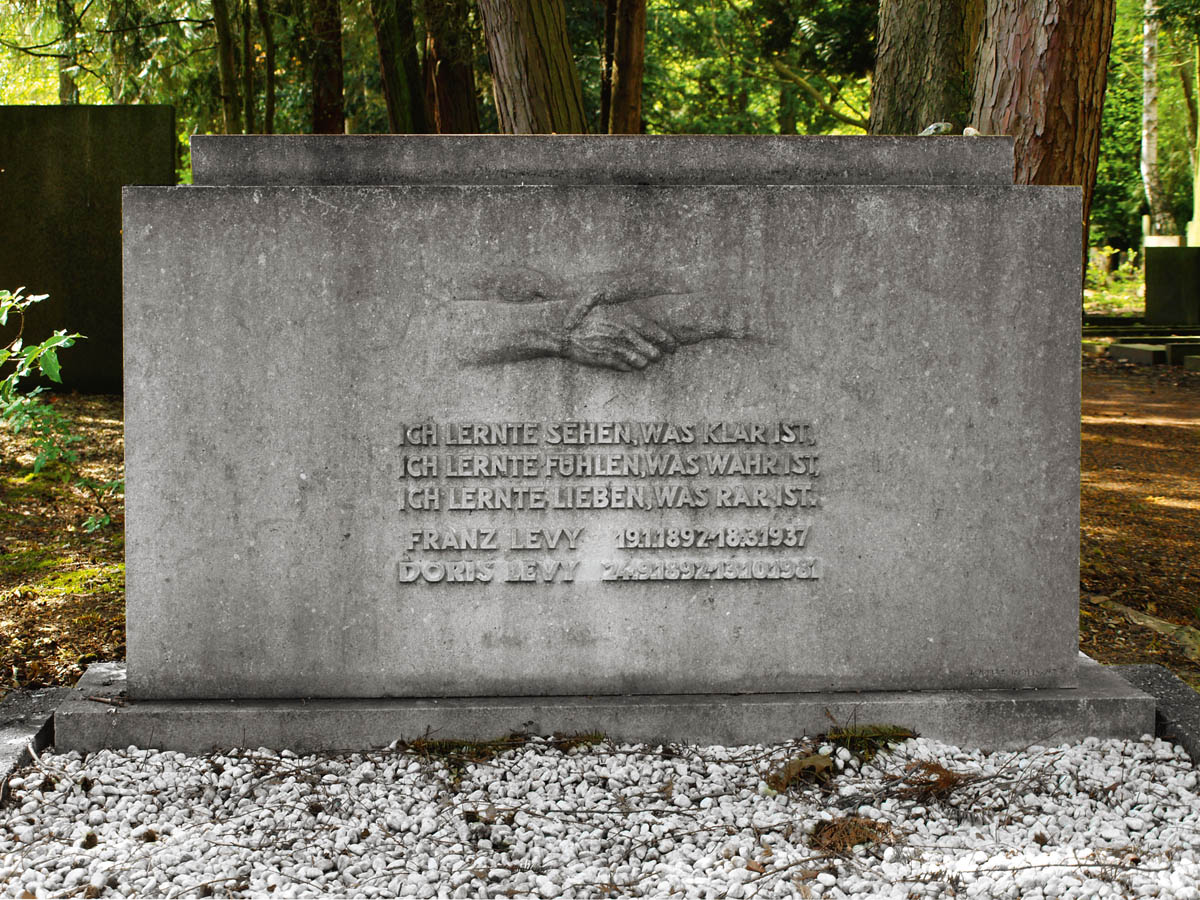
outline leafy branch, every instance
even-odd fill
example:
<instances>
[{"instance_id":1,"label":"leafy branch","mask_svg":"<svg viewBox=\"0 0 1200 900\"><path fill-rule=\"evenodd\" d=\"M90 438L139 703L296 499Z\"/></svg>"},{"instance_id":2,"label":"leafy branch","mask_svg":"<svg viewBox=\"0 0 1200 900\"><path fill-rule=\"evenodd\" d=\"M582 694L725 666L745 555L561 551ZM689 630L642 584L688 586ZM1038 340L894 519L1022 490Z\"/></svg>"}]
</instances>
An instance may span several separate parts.
<instances>
[{"instance_id":1,"label":"leafy branch","mask_svg":"<svg viewBox=\"0 0 1200 900\"><path fill-rule=\"evenodd\" d=\"M32 472L41 473L50 463L59 462L65 465L64 481L70 479L76 487L89 493L101 511L100 516L91 515L84 524L85 531L93 531L112 521L105 502L123 491L123 481L102 483L77 473L78 453L74 446L84 438L74 433L70 420L40 396L46 389L40 385L27 391L21 383L35 373L61 384L61 367L57 351L71 347L83 335L59 329L40 343L26 344L24 340L25 313L30 306L45 299L47 295L22 296L23 287L14 292L0 289L0 327L7 327L11 318L15 321L16 335L0 349L0 419L14 434L27 432L36 453Z\"/></svg>"}]
</instances>

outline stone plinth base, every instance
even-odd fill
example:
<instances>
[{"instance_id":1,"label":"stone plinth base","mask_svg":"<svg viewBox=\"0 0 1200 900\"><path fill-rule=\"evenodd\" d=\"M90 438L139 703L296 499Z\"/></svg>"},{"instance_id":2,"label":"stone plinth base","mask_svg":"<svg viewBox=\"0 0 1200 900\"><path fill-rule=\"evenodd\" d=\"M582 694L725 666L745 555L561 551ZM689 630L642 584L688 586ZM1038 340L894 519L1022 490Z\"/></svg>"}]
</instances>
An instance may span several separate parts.
<instances>
[{"instance_id":1,"label":"stone plinth base","mask_svg":"<svg viewBox=\"0 0 1200 900\"><path fill-rule=\"evenodd\" d=\"M636 696L248 701L125 701L125 668L110 664L93 665L54 716L57 749L86 751L129 746L199 752L232 747L289 749L299 752L379 749L398 739L412 739L429 734L440 738L483 739L520 731L540 734L602 732L613 740L657 743L666 741L730 745L774 742L826 732L836 723L888 723L909 727L922 735L967 747L1014 750L1031 744L1054 745L1090 736L1132 738L1155 731L1155 700L1091 660L1081 660L1078 688L1016 691L894 692Z\"/></svg>"}]
</instances>

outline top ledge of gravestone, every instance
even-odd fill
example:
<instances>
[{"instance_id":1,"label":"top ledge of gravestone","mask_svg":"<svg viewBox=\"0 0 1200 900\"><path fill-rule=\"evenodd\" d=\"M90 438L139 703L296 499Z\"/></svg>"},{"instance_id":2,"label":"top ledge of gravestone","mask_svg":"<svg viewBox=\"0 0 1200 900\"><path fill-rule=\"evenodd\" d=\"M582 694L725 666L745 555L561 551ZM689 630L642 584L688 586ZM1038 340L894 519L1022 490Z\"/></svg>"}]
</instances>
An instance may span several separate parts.
<instances>
[{"instance_id":1,"label":"top ledge of gravestone","mask_svg":"<svg viewBox=\"0 0 1200 900\"><path fill-rule=\"evenodd\" d=\"M791 136L741 135L604 136L562 135L200 135L191 137L193 180L196 185L626 184L678 185L701 184L751 184L1012 185L1013 141L1011 137Z\"/></svg>"}]
</instances>

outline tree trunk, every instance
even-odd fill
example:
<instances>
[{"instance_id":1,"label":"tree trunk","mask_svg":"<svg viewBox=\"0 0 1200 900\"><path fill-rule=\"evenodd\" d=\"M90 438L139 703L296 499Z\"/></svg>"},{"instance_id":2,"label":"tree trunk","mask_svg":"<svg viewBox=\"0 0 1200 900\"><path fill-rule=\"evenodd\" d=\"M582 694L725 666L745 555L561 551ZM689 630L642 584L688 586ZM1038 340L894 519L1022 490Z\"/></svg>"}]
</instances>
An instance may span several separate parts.
<instances>
[{"instance_id":1,"label":"tree trunk","mask_svg":"<svg viewBox=\"0 0 1200 900\"><path fill-rule=\"evenodd\" d=\"M424 0L424 10L427 33L426 54L426 103L432 132L443 134L478 133L480 127L474 77L472 41L468 25L468 9L466 0Z\"/></svg>"},{"instance_id":2,"label":"tree trunk","mask_svg":"<svg viewBox=\"0 0 1200 900\"><path fill-rule=\"evenodd\" d=\"M266 76L265 83L264 114L263 131L267 134L274 134L275 110L275 43L273 27L269 14L268 0L256 0L258 18L264 41Z\"/></svg>"},{"instance_id":3,"label":"tree trunk","mask_svg":"<svg viewBox=\"0 0 1200 900\"><path fill-rule=\"evenodd\" d=\"M1079 185L1083 187L1083 224L1087 224L1097 168L1101 118L1114 20L1114 0L987 0L984 28L976 56L971 124L985 134L1006 134L1015 137L1015 183Z\"/></svg>"},{"instance_id":4,"label":"tree trunk","mask_svg":"<svg viewBox=\"0 0 1200 900\"><path fill-rule=\"evenodd\" d=\"M607 131L611 113L612 87L617 0L604 0L604 30L602 48L601 73L601 105L599 127L602 131Z\"/></svg>"},{"instance_id":5,"label":"tree trunk","mask_svg":"<svg viewBox=\"0 0 1200 900\"><path fill-rule=\"evenodd\" d=\"M80 102L79 89L72 70L77 64L79 22L71 0L57 0L56 13L61 30L61 39L59 47L58 69L59 81L59 103L63 105L75 105Z\"/></svg>"},{"instance_id":6,"label":"tree trunk","mask_svg":"<svg viewBox=\"0 0 1200 900\"><path fill-rule=\"evenodd\" d=\"M1193 139L1192 148L1192 168L1193 180L1192 189L1193 205L1192 218L1188 223L1187 228L1186 245L1191 246L1200 246L1200 128L1192 127L1192 134ZM1194 36L1194 47L1192 69L1194 76L1193 81L1200 82L1200 33Z\"/></svg>"},{"instance_id":7,"label":"tree trunk","mask_svg":"<svg viewBox=\"0 0 1200 900\"><path fill-rule=\"evenodd\" d=\"M1194 89L1195 73L1195 64L1190 59L1178 61L1178 70L1186 109L1190 163L1194 169L1197 161L1195 150L1198 133L1198 114Z\"/></svg>"},{"instance_id":8,"label":"tree trunk","mask_svg":"<svg viewBox=\"0 0 1200 900\"><path fill-rule=\"evenodd\" d=\"M1146 199L1148 204L1151 234L1165 234L1175 229L1168 209L1158 166L1158 135L1159 127L1158 104L1158 67L1157 63L1159 23L1157 19L1157 0L1144 0L1143 45L1143 105L1140 165Z\"/></svg>"},{"instance_id":9,"label":"tree trunk","mask_svg":"<svg viewBox=\"0 0 1200 900\"><path fill-rule=\"evenodd\" d=\"M477 0L492 70L494 94L501 130L505 133L587 133L578 73L568 43L563 0Z\"/></svg>"},{"instance_id":10,"label":"tree trunk","mask_svg":"<svg viewBox=\"0 0 1200 900\"><path fill-rule=\"evenodd\" d=\"M227 0L213 0L213 11L214 23L217 39L217 50L224 132L228 134L241 133L241 126L234 54L234 46Z\"/></svg>"},{"instance_id":11,"label":"tree trunk","mask_svg":"<svg viewBox=\"0 0 1200 900\"><path fill-rule=\"evenodd\" d=\"M411 0L370 0L370 12L376 36L379 55L382 86L388 114L389 130L393 133L427 133L426 114L420 76L420 65L417 56L415 30Z\"/></svg>"},{"instance_id":12,"label":"tree trunk","mask_svg":"<svg viewBox=\"0 0 1200 900\"><path fill-rule=\"evenodd\" d=\"M967 124L971 106L971 68L984 0L880 0L876 61L872 87L869 131L873 134L917 134L934 122L950 122L958 132Z\"/></svg>"},{"instance_id":13,"label":"tree trunk","mask_svg":"<svg viewBox=\"0 0 1200 900\"><path fill-rule=\"evenodd\" d=\"M792 135L797 133L797 106L798 96L796 86L785 82L780 84L779 91L779 103L777 117L778 130L781 135Z\"/></svg>"},{"instance_id":14,"label":"tree trunk","mask_svg":"<svg viewBox=\"0 0 1200 900\"><path fill-rule=\"evenodd\" d=\"M641 132L641 100L644 66L644 53L646 30L646 0L615 0L616 6L612 77L612 96L608 132L612 134L636 134Z\"/></svg>"},{"instance_id":15,"label":"tree trunk","mask_svg":"<svg viewBox=\"0 0 1200 900\"><path fill-rule=\"evenodd\" d=\"M341 134L345 132L345 121L343 99L343 68L340 0L313 0L312 7L313 116L312 127L313 133Z\"/></svg>"},{"instance_id":16,"label":"tree trunk","mask_svg":"<svg viewBox=\"0 0 1200 900\"><path fill-rule=\"evenodd\" d=\"M243 115L246 133L255 133L254 58L252 51L252 35L250 5L250 0L242 0L241 20L242 30L242 59Z\"/></svg>"}]
</instances>

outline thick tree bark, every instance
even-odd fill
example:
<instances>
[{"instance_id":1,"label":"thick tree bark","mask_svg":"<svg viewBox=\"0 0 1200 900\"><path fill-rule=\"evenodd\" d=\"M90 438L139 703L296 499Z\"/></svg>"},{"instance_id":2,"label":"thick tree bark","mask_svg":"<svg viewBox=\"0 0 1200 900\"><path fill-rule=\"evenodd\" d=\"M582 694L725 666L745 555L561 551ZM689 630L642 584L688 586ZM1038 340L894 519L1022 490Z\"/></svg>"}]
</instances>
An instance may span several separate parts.
<instances>
[{"instance_id":1,"label":"thick tree bark","mask_svg":"<svg viewBox=\"0 0 1200 900\"><path fill-rule=\"evenodd\" d=\"M268 5L268 0L256 0L257 12L264 45L266 74L265 81L264 115L263 128L265 134L274 134L275 110L275 43L273 27L270 17Z\"/></svg>"},{"instance_id":2,"label":"thick tree bark","mask_svg":"<svg viewBox=\"0 0 1200 900\"><path fill-rule=\"evenodd\" d=\"M1167 234L1175 229L1167 205L1158 166L1158 135L1159 127L1158 104L1158 41L1159 23L1156 17L1158 9L1157 0L1144 0L1143 45L1142 59L1143 67L1143 103L1140 165L1146 199L1149 206L1150 234Z\"/></svg>"},{"instance_id":3,"label":"thick tree bark","mask_svg":"<svg viewBox=\"0 0 1200 900\"><path fill-rule=\"evenodd\" d=\"M241 18L242 32L242 68L243 115L246 133L255 133L254 64L254 56L252 52L252 34L250 4L250 0L242 0Z\"/></svg>"},{"instance_id":4,"label":"thick tree bark","mask_svg":"<svg viewBox=\"0 0 1200 900\"><path fill-rule=\"evenodd\" d=\"M370 11L377 41L383 91L388 114L389 130L393 133L424 133L428 131L416 46L415 30L411 0L370 0Z\"/></svg>"},{"instance_id":5,"label":"thick tree bark","mask_svg":"<svg viewBox=\"0 0 1200 900\"><path fill-rule=\"evenodd\" d=\"M477 133L480 129L473 65L473 49L468 23L468 9L466 0L425 0L424 9L427 34L425 65L425 96L432 132L444 134Z\"/></svg>"},{"instance_id":6,"label":"thick tree bark","mask_svg":"<svg viewBox=\"0 0 1200 900\"><path fill-rule=\"evenodd\" d=\"M611 107L607 131L612 134L635 134L641 132L641 100L644 66L644 53L646 29L646 0L615 0L616 7L612 70Z\"/></svg>"},{"instance_id":7,"label":"thick tree bark","mask_svg":"<svg viewBox=\"0 0 1200 900\"><path fill-rule=\"evenodd\" d=\"M586 133L587 129L578 75L567 37L563 0L477 0L492 70L494 95L501 128L504 133Z\"/></svg>"},{"instance_id":8,"label":"thick tree bark","mask_svg":"<svg viewBox=\"0 0 1200 900\"><path fill-rule=\"evenodd\" d=\"M1114 0L987 0L984 26L976 55L971 124L985 134L1011 134L1015 140L1014 181L1019 184L1070 184L1083 186L1083 223L1087 223L1098 162L1101 117L1114 24Z\"/></svg>"},{"instance_id":9,"label":"thick tree bark","mask_svg":"<svg viewBox=\"0 0 1200 900\"><path fill-rule=\"evenodd\" d=\"M876 60L872 89L869 131L873 134L916 134L935 122L949 122L959 131L967 124L971 108L971 68L984 0L883 0L880 4Z\"/></svg>"},{"instance_id":10,"label":"thick tree bark","mask_svg":"<svg viewBox=\"0 0 1200 900\"><path fill-rule=\"evenodd\" d=\"M228 4L227 0L213 0L213 12L217 43L218 68L220 83L224 133L229 134L242 133L234 54L234 45Z\"/></svg>"},{"instance_id":11,"label":"thick tree bark","mask_svg":"<svg viewBox=\"0 0 1200 900\"><path fill-rule=\"evenodd\" d=\"M313 133L345 133L345 122L343 95L343 62L340 0L312 0L313 121L312 126Z\"/></svg>"}]
</instances>

